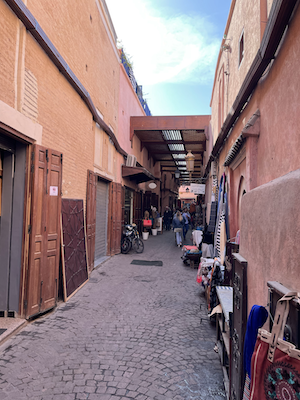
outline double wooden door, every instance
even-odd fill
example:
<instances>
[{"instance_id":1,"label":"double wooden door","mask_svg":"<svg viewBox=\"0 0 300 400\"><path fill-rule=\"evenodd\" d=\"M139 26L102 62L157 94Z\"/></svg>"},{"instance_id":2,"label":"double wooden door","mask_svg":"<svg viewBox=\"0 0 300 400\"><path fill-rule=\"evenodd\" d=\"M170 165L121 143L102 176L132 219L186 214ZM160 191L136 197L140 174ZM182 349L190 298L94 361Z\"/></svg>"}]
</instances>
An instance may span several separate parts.
<instances>
[{"instance_id":1,"label":"double wooden door","mask_svg":"<svg viewBox=\"0 0 300 400\"><path fill-rule=\"evenodd\" d=\"M30 234L29 245L29 257L27 273L27 285L26 296L24 304L25 315L27 318L45 311L54 307L57 301L59 274L60 242L61 189L62 181L62 154L56 151L38 145L34 145L31 160L31 218L28 230Z\"/></svg>"}]
</instances>

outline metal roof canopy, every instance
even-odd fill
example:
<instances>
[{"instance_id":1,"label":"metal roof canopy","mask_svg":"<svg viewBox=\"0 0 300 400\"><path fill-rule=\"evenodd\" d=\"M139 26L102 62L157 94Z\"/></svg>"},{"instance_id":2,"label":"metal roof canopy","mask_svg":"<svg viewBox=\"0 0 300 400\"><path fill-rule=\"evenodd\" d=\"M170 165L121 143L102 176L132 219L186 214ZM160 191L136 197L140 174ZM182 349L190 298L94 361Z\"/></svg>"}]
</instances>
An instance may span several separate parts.
<instances>
[{"instance_id":1,"label":"metal roof canopy","mask_svg":"<svg viewBox=\"0 0 300 400\"><path fill-rule=\"evenodd\" d=\"M128 178L133 181L137 183L147 182L153 180L158 180L151 173L144 168L142 167L131 167L123 165L122 166L122 177L124 178Z\"/></svg>"},{"instance_id":2,"label":"metal roof canopy","mask_svg":"<svg viewBox=\"0 0 300 400\"><path fill-rule=\"evenodd\" d=\"M208 135L208 127L210 119L210 115L204 115L200 116L152 116L130 117L130 140L135 135L140 139L141 145L141 149L146 148L155 162L160 162L162 172L174 172L178 168L181 173L180 180L180 184L189 183L190 180L189 173L186 169L185 157L190 150L195 157L194 170L191 176L191 182L198 182L202 175L203 154L206 149L206 142Z\"/></svg>"}]
</instances>

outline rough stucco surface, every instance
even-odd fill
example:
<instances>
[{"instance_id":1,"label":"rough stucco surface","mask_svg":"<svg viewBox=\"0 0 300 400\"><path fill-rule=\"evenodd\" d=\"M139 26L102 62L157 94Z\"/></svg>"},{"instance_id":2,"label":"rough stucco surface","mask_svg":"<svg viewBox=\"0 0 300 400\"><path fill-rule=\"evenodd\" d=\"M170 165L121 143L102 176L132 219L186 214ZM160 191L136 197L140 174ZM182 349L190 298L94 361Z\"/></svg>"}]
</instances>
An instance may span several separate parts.
<instances>
[{"instance_id":1,"label":"rough stucco surface","mask_svg":"<svg viewBox=\"0 0 300 400\"><path fill-rule=\"evenodd\" d=\"M227 39L225 43L230 46L230 51L223 51L219 62L217 66L216 79L211 99L212 117L211 123L213 132L214 144L217 139L219 132L218 124L219 104L220 97L219 96L220 80L224 78L224 98L223 96L224 108L223 119L221 123L222 126L234 102L242 84L256 55L260 45L260 0L256 0L249 2L240 0L236 1L232 17L228 31L226 35ZM244 32L244 58L239 66L239 44L242 32ZM223 67L225 75L221 72Z\"/></svg>"},{"instance_id":2,"label":"rough stucco surface","mask_svg":"<svg viewBox=\"0 0 300 400\"><path fill-rule=\"evenodd\" d=\"M300 228L299 198L300 188L300 169L299 169L255 189L245 195L242 201L242 213L240 253L248 262L247 276L248 282L248 312L253 304L266 305L268 292L267 287L267 281L273 280L278 281L289 289L299 291L300 287L299 261L300 257L300 248L299 244Z\"/></svg>"}]
</instances>

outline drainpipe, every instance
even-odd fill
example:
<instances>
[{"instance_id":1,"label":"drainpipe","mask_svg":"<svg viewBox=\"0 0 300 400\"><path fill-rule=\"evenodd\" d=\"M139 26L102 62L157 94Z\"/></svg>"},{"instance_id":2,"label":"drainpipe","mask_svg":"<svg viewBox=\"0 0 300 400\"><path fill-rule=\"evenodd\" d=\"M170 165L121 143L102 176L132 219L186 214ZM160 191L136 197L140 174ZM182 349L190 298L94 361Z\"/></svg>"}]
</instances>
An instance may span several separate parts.
<instances>
[{"instance_id":1,"label":"drainpipe","mask_svg":"<svg viewBox=\"0 0 300 400\"><path fill-rule=\"evenodd\" d=\"M24 25L52 61L78 94L80 95L82 99L86 104L92 114L95 121L107 134L111 139L119 153L126 157L128 153L122 149L119 144L117 139L112 131L109 127L99 116L95 106L88 92L73 72L47 36L29 10L21 0L4 0L7 4Z\"/></svg>"},{"instance_id":2,"label":"drainpipe","mask_svg":"<svg viewBox=\"0 0 300 400\"><path fill-rule=\"evenodd\" d=\"M204 178L207 178L210 170L211 162L215 160L224 146L226 140L230 134L240 114L246 105L250 97L267 66L275 58L275 54L291 17L295 9L298 4L298 0L274 0L269 16L268 22L265 29L259 50L258 51L246 76L232 107L222 127L205 169Z\"/></svg>"}]
</instances>

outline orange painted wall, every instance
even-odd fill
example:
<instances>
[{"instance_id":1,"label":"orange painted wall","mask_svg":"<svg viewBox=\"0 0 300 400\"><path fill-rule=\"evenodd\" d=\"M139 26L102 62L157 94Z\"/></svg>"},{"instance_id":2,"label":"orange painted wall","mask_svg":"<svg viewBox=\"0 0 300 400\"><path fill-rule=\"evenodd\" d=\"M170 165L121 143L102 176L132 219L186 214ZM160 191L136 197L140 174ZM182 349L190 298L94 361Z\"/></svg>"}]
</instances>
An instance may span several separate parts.
<instances>
[{"instance_id":1,"label":"orange painted wall","mask_svg":"<svg viewBox=\"0 0 300 400\"><path fill-rule=\"evenodd\" d=\"M116 44L110 34L109 30L105 27L108 23L100 0L75 2L71 0L58 1L54 0L45 1L35 0L28 0L27 6L69 66L89 93L96 107L101 113L107 125L111 125L117 136L118 108L119 68L119 58Z\"/></svg>"},{"instance_id":2,"label":"orange painted wall","mask_svg":"<svg viewBox=\"0 0 300 400\"><path fill-rule=\"evenodd\" d=\"M122 64L120 64L120 82L119 105L119 129L120 135L119 142L122 148L129 154L134 154L137 156L138 162L142 163L142 158L139 146L140 142L136 137L137 141L134 140L133 144L134 148L131 147L130 134L130 116L141 116L145 115L145 114L137 96L134 91L128 76Z\"/></svg>"},{"instance_id":3,"label":"orange painted wall","mask_svg":"<svg viewBox=\"0 0 300 400\"><path fill-rule=\"evenodd\" d=\"M85 199L87 170L94 168L96 126L88 107L55 66L35 40L7 5L1 0L0 5L1 22L0 27L0 47L2 66L0 73L0 99L11 107L12 111L17 110L42 127L41 144L59 151L63 153L63 196L68 197ZM28 0L26 5L45 33L82 84L89 93L94 104L101 113L106 124L111 127L118 138L119 67L119 56L114 37L104 10L101 1L74 2L69 0L63 2ZM121 165L124 156L119 156L114 147L109 144L112 148L110 155L112 168L104 162L104 176L108 171L110 179L121 181ZM108 134L103 133L104 141L109 142Z\"/></svg>"},{"instance_id":4,"label":"orange painted wall","mask_svg":"<svg viewBox=\"0 0 300 400\"><path fill-rule=\"evenodd\" d=\"M0 13L1 17L0 32L0 54L1 62L0 85L0 100L4 101L11 107L15 107L15 87L14 82L15 78L16 58L16 44L18 39L17 30L17 21L14 15L4 1L0 1Z\"/></svg>"}]
</instances>

